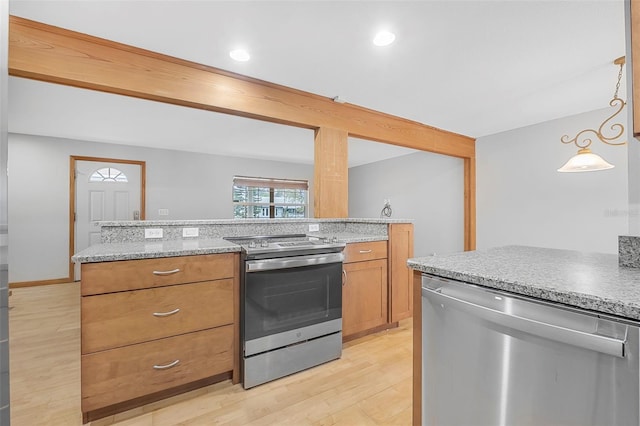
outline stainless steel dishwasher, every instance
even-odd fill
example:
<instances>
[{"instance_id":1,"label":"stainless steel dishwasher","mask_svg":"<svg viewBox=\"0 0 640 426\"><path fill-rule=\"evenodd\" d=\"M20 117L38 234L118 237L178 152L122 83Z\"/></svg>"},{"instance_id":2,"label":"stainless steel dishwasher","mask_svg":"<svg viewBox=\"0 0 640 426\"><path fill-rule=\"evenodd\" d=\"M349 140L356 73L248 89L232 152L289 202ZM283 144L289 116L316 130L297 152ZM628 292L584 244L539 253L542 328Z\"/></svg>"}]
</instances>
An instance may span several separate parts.
<instances>
[{"instance_id":1,"label":"stainless steel dishwasher","mask_svg":"<svg viewBox=\"0 0 640 426\"><path fill-rule=\"evenodd\" d=\"M422 278L422 370L422 425L639 425L639 329L636 323L456 281L425 274Z\"/></svg>"}]
</instances>

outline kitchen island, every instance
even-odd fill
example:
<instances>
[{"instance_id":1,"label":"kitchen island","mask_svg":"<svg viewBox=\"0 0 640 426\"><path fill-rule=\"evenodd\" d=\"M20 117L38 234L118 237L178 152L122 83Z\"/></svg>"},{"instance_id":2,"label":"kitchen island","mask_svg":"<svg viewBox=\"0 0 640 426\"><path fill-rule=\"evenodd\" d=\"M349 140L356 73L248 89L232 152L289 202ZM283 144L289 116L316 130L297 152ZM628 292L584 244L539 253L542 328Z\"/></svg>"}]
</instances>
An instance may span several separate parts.
<instances>
[{"instance_id":1,"label":"kitchen island","mask_svg":"<svg viewBox=\"0 0 640 426\"><path fill-rule=\"evenodd\" d=\"M594 318L610 318L636 326L640 317L640 269L619 266L618 256L606 254L517 246L507 246L448 255L409 259L408 264L414 271L414 353L413 424L420 424L422 416L422 353L423 349L422 280L423 273L481 287L503 291L566 307L570 310L576 308L594 313Z\"/></svg>"},{"instance_id":2,"label":"kitchen island","mask_svg":"<svg viewBox=\"0 0 640 426\"><path fill-rule=\"evenodd\" d=\"M82 411L85 422L226 379L238 384L240 377L240 284L244 266L241 254L247 252L240 245L225 238L229 237L301 235L318 242L331 241L345 246L343 274L338 267L337 294L342 293L342 340L346 341L396 326L400 320L411 316L411 273L405 262L412 255L413 227L410 221L393 219L253 219L243 220L155 221L101 222L101 242L73 255L73 261L81 264L81 329Z\"/></svg>"}]
</instances>

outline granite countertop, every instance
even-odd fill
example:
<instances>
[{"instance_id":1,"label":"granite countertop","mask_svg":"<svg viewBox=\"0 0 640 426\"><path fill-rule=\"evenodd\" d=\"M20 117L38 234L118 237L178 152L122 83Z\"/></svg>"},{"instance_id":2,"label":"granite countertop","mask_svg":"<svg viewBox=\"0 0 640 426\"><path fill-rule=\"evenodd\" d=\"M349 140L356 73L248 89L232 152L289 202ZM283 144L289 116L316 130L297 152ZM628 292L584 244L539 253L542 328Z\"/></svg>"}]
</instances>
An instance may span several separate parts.
<instances>
[{"instance_id":1,"label":"granite countertop","mask_svg":"<svg viewBox=\"0 0 640 426\"><path fill-rule=\"evenodd\" d=\"M161 241L134 242L124 243L107 243L94 245L76 254L72 257L72 261L78 263L103 262L110 261L143 259L192 255L214 254L240 251L240 246L220 238L212 239L171 240Z\"/></svg>"},{"instance_id":2,"label":"granite countertop","mask_svg":"<svg viewBox=\"0 0 640 426\"><path fill-rule=\"evenodd\" d=\"M231 252L240 252L240 246L221 238L150 241L122 243L104 243L94 245L77 253L72 257L72 261L78 263L84 263L142 259L194 255L211 254ZM388 240L388 235L375 235L352 233L325 234L319 233L308 233L309 236L322 238L327 237L337 237L340 242L349 243Z\"/></svg>"},{"instance_id":3,"label":"granite countertop","mask_svg":"<svg viewBox=\"0 0 640 426\"><path fill-rule=\"evenodd\" d=\"M267 224L271 223L275 224L316 223L339 223L343 222L347 223L378 224L409 223L414 223L413 219L399 218L250 218L246 219L207 219L185 220L148 220L126 221L103 221L99 224L103 226L122 227L162 226L184 226L238 224Z\"/></svg>"},{"instance_id":4,"label":"granite countertop","mask_svg":"<svg viewBox=\"0 0 640 426\"><path fill-rule=\"evenodd\" d=\"M640 269L618 266L618 255L520 246L501 247L453 254L409 259L408 264L412 269L444 277L568 305L602 313L611 314L634 320L640 320Z\"/></svg>"}]
</instances>

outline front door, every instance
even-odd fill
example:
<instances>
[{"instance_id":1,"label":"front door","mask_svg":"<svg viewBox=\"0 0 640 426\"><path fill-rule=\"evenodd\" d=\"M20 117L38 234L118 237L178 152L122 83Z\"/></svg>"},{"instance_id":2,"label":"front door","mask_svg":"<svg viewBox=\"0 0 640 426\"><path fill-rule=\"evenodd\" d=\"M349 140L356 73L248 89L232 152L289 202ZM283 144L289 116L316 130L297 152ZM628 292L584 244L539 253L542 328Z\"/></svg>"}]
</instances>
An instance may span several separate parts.
<instances>
[{"instance_id":1,"label":"front door","mask_svg":"<svg viewBox=\"0 0 640 426\"><path fill-rule=\"evenodd\" d=\"M140 219L141 201L141 164L78 160L75 165L75 253L101 241L98 221L133 220ZM79 264L75 264L75 280L80 280L80 271Z\"/></svg>"}]
</instances>

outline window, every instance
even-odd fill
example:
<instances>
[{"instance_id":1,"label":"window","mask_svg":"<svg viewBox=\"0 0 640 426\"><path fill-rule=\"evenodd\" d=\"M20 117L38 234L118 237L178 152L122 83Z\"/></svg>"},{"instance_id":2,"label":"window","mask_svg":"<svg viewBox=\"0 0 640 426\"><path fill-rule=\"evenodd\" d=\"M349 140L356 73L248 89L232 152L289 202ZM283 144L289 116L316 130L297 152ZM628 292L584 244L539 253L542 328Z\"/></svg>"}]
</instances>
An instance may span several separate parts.
<instances>
[{"instance_id":1,"label":"window","mask_svg":"<svg viewBox=\"0 0 640 426\"><path fill-rule=\"evenodd\" d=\"M233 192L234 218L302 218L307 217L308 205L308 180L294 180L235 176L233 180Z\"/></svg>"},{"instance_id":2,"label":"window","mask_svg":"<svg viewBox=\"0 0 640 426\"><path fill-rule=\"evenodd\" d=\"M89 178L89 182L117 182L124 183L128 182L126 175L121 171L117 169L113 168L103 168L94 172Z\"/></svg>"}]
</instances>

